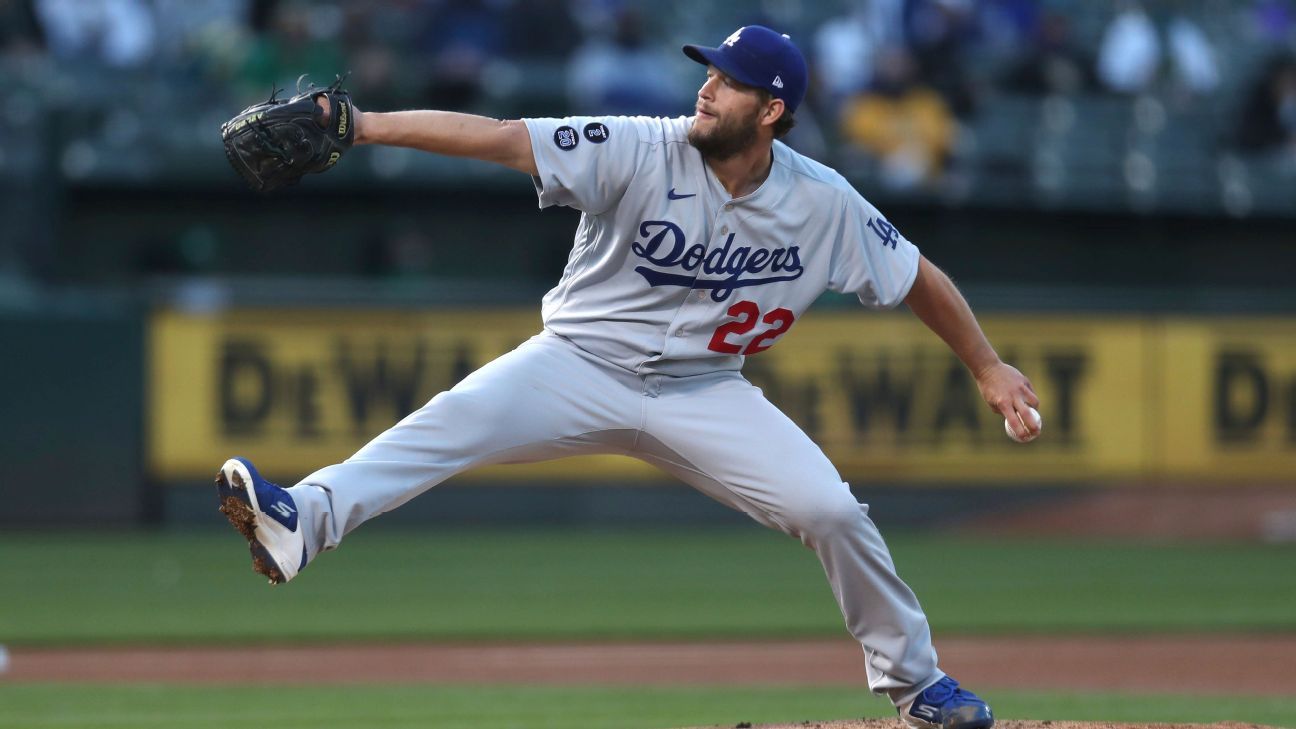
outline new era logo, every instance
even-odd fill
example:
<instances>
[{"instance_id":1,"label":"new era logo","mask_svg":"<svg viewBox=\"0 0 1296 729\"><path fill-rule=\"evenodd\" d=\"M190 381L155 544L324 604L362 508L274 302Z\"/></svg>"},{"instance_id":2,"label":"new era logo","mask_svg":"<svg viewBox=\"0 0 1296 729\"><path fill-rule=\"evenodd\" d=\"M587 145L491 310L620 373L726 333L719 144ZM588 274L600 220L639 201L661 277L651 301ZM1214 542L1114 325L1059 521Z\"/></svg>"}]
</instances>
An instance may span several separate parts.
<instances>
[{"instance_id":1,"label":"new era logo","mask_svg":"<svg viewBox=\"0 0 1296 729\"><path fill-rule=\"evenodd\" d=\"M781 89L785 86L780 76L776 75L776 76L772 82L772 85L777 88Z\"/></svg>"}]
</instances>

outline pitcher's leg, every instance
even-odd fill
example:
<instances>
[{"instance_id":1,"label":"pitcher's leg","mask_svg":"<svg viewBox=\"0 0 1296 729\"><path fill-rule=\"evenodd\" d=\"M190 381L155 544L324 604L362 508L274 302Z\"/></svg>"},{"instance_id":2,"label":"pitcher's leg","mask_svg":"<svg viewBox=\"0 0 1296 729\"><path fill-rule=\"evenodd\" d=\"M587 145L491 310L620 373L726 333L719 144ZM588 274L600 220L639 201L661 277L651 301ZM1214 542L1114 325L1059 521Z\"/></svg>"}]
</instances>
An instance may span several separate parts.
<instances>
[{"instance_id":1,"label":"pitcher's leg","mask_svg":"<svg viewBox=\"0 0 1296 729\"><path fill-rule=\"evenodd\" d=\"M734 376L706 383L667 387L649 404L646 432L635 455L661 467L713 497L748 514L761 523L797 537L818 555L851 634L860 642L866 655L867 678L872 691L886 694L899 706L942 677L932 643L928 622L912 590L899 577L879 531L823 453L798 426L765 399L757 388Z\"/></svg>"},{"instance_id":2,"label":"pitcher's leg","mask_svg":"<svg viewBox=\"0 0 1296 729\"><path fill-rule=\"evenodd\" d=\"M588 452L620 452L632 441L639 408L637 393L619 383L605 365L601 367L566 342L550 335L540 335L479 369L371 441L345 462L318 470L288 490L298 504L304 523L310 525L306 537L309 556L336 547L344 536L365 521L401 505L452 476L472 467L494 463L537 461Z\"/></svg>"}]
</instances>

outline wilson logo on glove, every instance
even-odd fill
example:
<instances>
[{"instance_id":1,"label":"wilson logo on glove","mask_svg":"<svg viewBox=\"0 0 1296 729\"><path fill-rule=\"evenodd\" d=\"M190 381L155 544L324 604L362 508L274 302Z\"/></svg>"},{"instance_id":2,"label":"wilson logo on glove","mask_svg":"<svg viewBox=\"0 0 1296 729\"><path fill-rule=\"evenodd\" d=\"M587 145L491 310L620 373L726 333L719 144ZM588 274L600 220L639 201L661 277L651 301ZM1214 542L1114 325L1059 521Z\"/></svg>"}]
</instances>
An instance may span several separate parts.
<instances>
[{"instance_id":1,"label":"wilson logo on glove","mask_svg":"<svg viewBox=\"0 0 1296 729\"><path fill-rule=\"evenodd\" d=\"M347 105L342 105L338 110L338 123L336 129L336 136L340 139L346 136L348 129L348 123L349 117Z\"/></svg>"}]
</instances>

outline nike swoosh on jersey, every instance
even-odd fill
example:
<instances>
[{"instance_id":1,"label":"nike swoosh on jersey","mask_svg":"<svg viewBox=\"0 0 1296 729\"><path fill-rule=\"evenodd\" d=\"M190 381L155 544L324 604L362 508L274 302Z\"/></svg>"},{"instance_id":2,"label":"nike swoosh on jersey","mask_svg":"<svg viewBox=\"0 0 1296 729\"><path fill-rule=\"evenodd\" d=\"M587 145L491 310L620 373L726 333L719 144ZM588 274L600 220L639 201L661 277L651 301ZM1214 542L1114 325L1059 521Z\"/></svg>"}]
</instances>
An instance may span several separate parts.
<instances>
[{"instance_id":1,"label":"nike swoosh on jersey","mask_svg":"<svg viewBox=\"0 0 1296 729\"><path fill-rule=\"evenodd\" d=\"M690 198L696 196L696 193L686 194L680 194L676 193L675 189L671 188L668 192L668 200L676 200Z\"/></svg>"}]
</instances>

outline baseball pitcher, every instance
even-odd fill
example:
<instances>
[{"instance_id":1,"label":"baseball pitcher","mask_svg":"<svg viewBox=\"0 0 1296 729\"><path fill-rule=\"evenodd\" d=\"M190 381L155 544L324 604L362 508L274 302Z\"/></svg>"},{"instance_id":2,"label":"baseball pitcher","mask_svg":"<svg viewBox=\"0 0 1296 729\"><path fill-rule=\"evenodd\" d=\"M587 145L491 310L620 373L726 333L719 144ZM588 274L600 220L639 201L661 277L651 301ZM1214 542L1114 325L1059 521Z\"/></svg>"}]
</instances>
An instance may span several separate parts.
<instances>
[{"instance_id":1,"label":"baseball pitcher","mask_svg":"<svg viewBox=\"0 0 1296 729\"><path fill-rule=\"evenodd\" d=\"M994 724L990 707L939 669L926 618L914 594L899 577L877 528L818 446L740 374L744 360L777 345L825 289L856 294L864 306L881 310L905 303L964 362L985 400L1024 439L1038 434L1038 421L1025 415L1040 404L1027 377L999 359L960 293L943 273L837 173L777 141L791 128L809 80L803 56L789 38L760 25L741 27L716 47L685 45L683 52L707 68L691 116L675 118L579 117L504 121L444 111L360 112L338 84L248 109L222 128L231 161L253 188L270 190L332 167L352 143L392 145L502 164L531 176L541 207L565 205L583 212L561 281L543 298L543 331L410 414L342 463L320 469L287 490L265 481L246 458L227 460L216 477L221 509L250 545L255 569L275 583L286 582L361 524L412 499L457 473L485 464L533 462L578 454L617 453L646 461L761 523L795 537L818 554L850 632L862 647L870 690L889 697L906 723L921 729L986 729Z\"/></svg>"}]
</instances>

